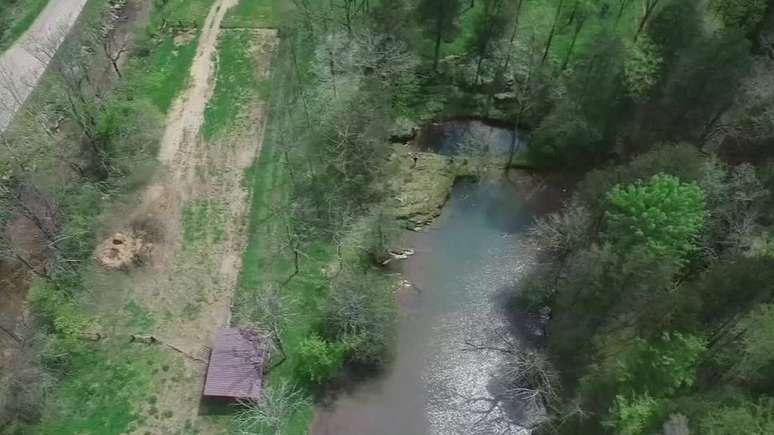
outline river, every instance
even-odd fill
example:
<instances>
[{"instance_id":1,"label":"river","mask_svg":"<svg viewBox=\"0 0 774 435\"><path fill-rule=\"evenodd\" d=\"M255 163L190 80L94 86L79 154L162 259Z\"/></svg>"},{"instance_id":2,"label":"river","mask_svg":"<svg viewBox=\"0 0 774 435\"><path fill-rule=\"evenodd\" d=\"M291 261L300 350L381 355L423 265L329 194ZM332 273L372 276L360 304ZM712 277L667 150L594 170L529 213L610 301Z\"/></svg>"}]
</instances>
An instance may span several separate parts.
<instances>
[{"instance_id":1,"label":"river","mask_svg":"<svg viewBox=\"0 0 774 435\"><path fill-rule=\"evenodd\" d=\"M498 407L486 414L497 387L497 369L503 356L498 352L471 350L471 345L491 343L496 334L526 331L512 331L514 315L505 310L508 295L532 261L525 244L525 231L545 206L539 195L533 195L524 188L524 184L500 179L491 181L457 183L447 204L438 220L423 232L406 234L403 244L416 250L416 254L395 267L411 285L403 288L399 295L401 311L395 360L381 375L359 384L351 391L340 393L331 404L318 407L317 417L312 429L312 435L377 435L528 434L527 427L541 416L541 410L528 404ZM534 322L521 320L516 324L536 330ZM511 140L501 134L502 141Z\"/></svg>"}]
</instances>

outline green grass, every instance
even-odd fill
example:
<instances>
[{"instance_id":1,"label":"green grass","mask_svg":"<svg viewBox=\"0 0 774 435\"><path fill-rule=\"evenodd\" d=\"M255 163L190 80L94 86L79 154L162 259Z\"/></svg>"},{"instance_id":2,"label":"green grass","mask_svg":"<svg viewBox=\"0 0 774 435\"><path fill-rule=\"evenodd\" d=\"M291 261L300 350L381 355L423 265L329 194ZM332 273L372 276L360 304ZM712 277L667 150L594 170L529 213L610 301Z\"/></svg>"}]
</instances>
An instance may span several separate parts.
<instances>
[{"instance_id":1,"label":"green grass","mask_svg":"<svg viewBox=\"0 0 774 435\"><path fill-rule=\"evenodd\" d=\"M284 221L272 211L272 204L278 204L287 193L287 175L276 143L266 142L263 147L260 159L247 173L247 180L252 193L251 211L249 218L249 242L243 257L243 267L235 302L237 311L250 309L247 305L254 301L254 291L266 285L284 281L292 272L292 264L289 258L277 255L276 246L282 243ZM309 257L303 260L301 273L290 281L283 290L293 302L293 317L283 332L282 338L288 357L285 363L270 373L267 381L269 385L276 385L282 382L299 383L295 376L296 350L301 341L312 332L321 319L320 309L327 291L327 281L319 271L331 257L331 247L319 246L308 253ZM289 423L287 435L306 435L314 413L311 406L295 414Z\"/></svg>"},{"instance_id":2,"label":"green grass","mask_svg":"<svg viewBox=\"0 0 774 435\"><path fill-rule=\"evenodd\" d=\"M41 425L35 433L46 435L79 434L84 435L103 435L124 433L131 428L133 423L144 418L137 404L143 401L153 381L154 373L165 364L165 355L155 348L142 345L132 345L121 343L112 349L96 344L89 346L73 355L70 365L70 371L55 391Z\"/></svg>"},{"instance_id":3,"label":"green grass","mask_svg":"<svg viewBox=\"0 0 774 435\"><path fill-rule=\"evenodd\" d=\"M224 131L228 131L237 124L240 118L249 115L249 110L247 106L258 94L257 80L251 48L253 41L254 35L251 31L231 30L224 30L221 34L218 47L219 60L214 94L208 103L205 113L205 119L203 128L204 138L209 139Z\"/></svg>"},{"instance_id":4,"label":"green grass","mask_svg":"<svg viewBox=\"0 0 774 435\"><path fill-rule=\"evenodd\" d=\"M176 46L172 36L170 35L163 38L159 44L147 58L136 59L132 66L133 70L126 83L125 89L149 99L162 113L166 113L172 105L176 97L188 85L189 71L195 55L198 37L184 45Z\"/></svg>"},{"instance_id":5,"label":"green grass","mask_svg":"<svg viewBox=\"0 0 774 435\"><path fill-rule=\"evenodd\" d=\"M168 0L164 2L157 2L153 12L151 22L145 31L146 37L140 43L130 61L129 69L121 88L128 98L140 97L149 99L164 114L170 109L176 98L189 83L189 72L195 55L200 31L213 0ZM181 42L175 43L175 37L186 29L195 29L196 35L192 38L181 38Z\"/></svg>"},{"instance_id":6,"label":"green grass","mask_svg":"<svg viewBox=\"0 0 774 435\"><path fill-rule=\"evenodd\" d=\"M238 5L228 12L222 23L222 28L258 28L275 27L278 19L278 15L287 7L286 0L242 0Z\"/></svg>"},{"instance_id":7,"label":"green grass","mask_svg":"<svg viewBox=\"0 0 774 435\"><path fill-rule=\"evenodd\" d=\"M131 301L124 307L124 311L130 316L126 324L127 329L135 331L138 333L151 333L156 323L151 313L144 309L134 301Z\"/></svg>"},{"instance_id":8,"label":"green grass","mask_svg":"<svg viewBox=\"0 0 774 435\"><path fill-rule=\"evenodd\" d=\"M182 217L183 225L183 233L184 247L189 248L200 244L211 245L224 240L225 236L226 212L226 205L221 202L199 201L193 201L184 208Z\"/></svg>"},{"instance_id":9,"label":"green grass","mask_svg":"<svg viewBox=\"0 0 774 435\"><path fill-rule=\"evenodd\" d=\"M164 24L169 27L179 26L180 27L192 27L198 29L202 28L211 6L214 0L155 0L156 9L160 12L152 14L151 23L151 30L163 30Z\"/></svg>"},{"instance_id":10,"label":"green grass","mask_svg":"<svg viewBox=\"0 0 774 435\"><path fill-rule=\"evenodd\" d=\"M519 20L519 39L525 42L532 40L541 48L546 41L553 21L558 0L546 0L544 1L527 1L523 4ZM441 59L448 56L465 56L469 51L466 46L473 35L476 16L483 11L483 2L475 2L474 7L468 9L468 2L463 2L465 12L459 18L459 29L454 39L441 45ZM594 14L588 18L576 42L573 54L573 58L580 56L591 48L595 36L601 31L614 27L617 13L617 6L612 8L603 19ZM563 9L564 20L561 19L550 50L551 57L561 62L568 52L575 24L563 26L572 6L572 2L565 1ZM615 31L627 37L633 36L640 13L637 2L632 2L624 12ZM433 59L434 42L431 37L425 34L418 49L424 59Z\"/></svg>"},{"instance_id":11,"label":"green grass","mask_svg":"<svg viewBox=\"0 0 774 435\"><path fill-rule=\"evenodd\" d=\"M8 0L4 0L0 2L0 35L0 53L8 48L29 28L49 2L49 0L18 0L12 5Z\"/></svg>"},{"instance_id":12,"label":"green grass","mask_svg":"<svg viewBox=\"0 0 774 435\"><path fill-rule=\"evenodd\" d=\"M248 221L249 240L244 254L239 284L235 297L235 318L237 322L249 322L250 304L255 303L255 291L267 285L278 285L286 281L293 271L293 265L289 253L283 247L286 243L286 216L277 209L287 203L290 186L289 174L283 162L281 125L275 124L270 117L260 157L245 173L245 183L249 190L251 200ZM299 343L314 330L321 320L321 310L327 293L328 281L322 274L321 270L332 258L333 248L323 244L304 248L307 256L301 260L301 272L283 286L283 291L292 302L293 316L283 331L281 339L289 357L283 364L270 372L267 381L269 386L285 382L300 384L294 371ZM283 111L285 92L290 89L288 68L292 66L282 55L285 46L283 41L276 61L272 68L271 79L261 82L252 81L251 96L271 97L271 111ZM289 435L306 435L314 413L314 408L310 406L295 414L288 423L285 433ZM223 123L234 116L215 115L221 113L214 106L209 109L207 123L219 120ZM233 67L222 64L235 57L221 57L221 71L232 71ZM235 87L216 87L215 102L219 98L217 89L233 94ZM233 36L220 42L226 47L239 41ZM235 64L247 69L250 64L242 60ZM248 73L229 72L226 76L237 76ZM233 49L238 54L241 50Z\"/></svg>"}]
</instances>

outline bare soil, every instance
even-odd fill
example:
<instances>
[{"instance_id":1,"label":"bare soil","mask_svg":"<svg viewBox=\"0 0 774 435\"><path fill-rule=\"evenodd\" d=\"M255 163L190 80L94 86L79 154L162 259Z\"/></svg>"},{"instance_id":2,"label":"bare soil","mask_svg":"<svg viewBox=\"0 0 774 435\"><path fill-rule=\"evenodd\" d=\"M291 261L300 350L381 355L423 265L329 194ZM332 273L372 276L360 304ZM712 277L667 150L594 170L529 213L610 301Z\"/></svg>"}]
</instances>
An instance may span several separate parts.
<instances>
[{"instance_id":1,"label":"bare soil","mask_svg":"<svg viewBox=\"0 0 774 435\"><path fill-rule=\"evenodd\" d=\"M265 102L256 101L250 109L250 117L234 131L208 141L203 140L201 133L207 103L213 93L217 59L217 44L221 20L237 0L218 0L212 7L203 27L191 71L190 86L177 100L170 111L159 154L162 167L147 190L137 198L138 206L115 211L109 218L112 224L105 234L143 232L154 245L149 258L142 266L127 272L96 272L91 287L106 291L95 291L90 301L98 316L118 324L115 313L130 304L135 304L154 319L152 330L136 331L115 326L110 335L126 336L137 333L152 334L170 347L165 347L173 360L173 376L167 376L149 394L158 398L151 407L175 412L162 418L148 412L151 405L146 404L140 411L147 414L143 424L133 428L132 434L168 434L192 427L203 433L221 433L224 429L201 417L201 396L210 344L217 329L229 324L233 293L241 270L241 260L247 241L246 220L250 199L243 180L245 171L256 159L260 150L265 122ZM257 72L266 75L277 40L276 30L250 30L254 35L254 52ZM191 215L205 209L204 217L192 220Z\"/></svg>"}]
</instances>

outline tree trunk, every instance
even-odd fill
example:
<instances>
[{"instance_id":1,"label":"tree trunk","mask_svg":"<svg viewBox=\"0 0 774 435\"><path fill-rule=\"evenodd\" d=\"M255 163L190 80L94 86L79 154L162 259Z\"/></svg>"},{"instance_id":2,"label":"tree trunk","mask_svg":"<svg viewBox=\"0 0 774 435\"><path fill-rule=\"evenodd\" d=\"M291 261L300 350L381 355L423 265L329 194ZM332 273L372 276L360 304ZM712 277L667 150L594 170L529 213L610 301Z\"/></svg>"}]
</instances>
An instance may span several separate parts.
<instances>
[{"instance_id":1,"label":"tree trunk","mask_svg":"<svg viewBox=\"0 0 774 435\"><path fill-rule=\"evenodd\" d=\"M51 281L52 279L47 273L39 271L27 260L14 251L14 255L18 261L22 264L35 275L48 281Z\"/></svg>"},{"instance_id":2,"label":"tree trunk","mask_svg":"<svg viewBox=\"0 0 774 435\"><path fill-rule=\"evenodd\" d=\"M122 75L120 71L117 63L118 59L115 59L111 58L111 64L116 74L119 79L122 78Z\"/></svg>"},{"instance_id":3,"label":"tree trunk","mask_svg":"<svg viewBox=\"0 0 774 435\"><path fill-rule=\"evenodd\" d=\"M552 25L542 58L541 59L540 66L543 66L548 56L555 34L557 25L561 12L563 6L564 0L560 0L556 8L555 16Z\"/></svg>"},{"instance_id":4,"label":"tree trunk","mask_svg":"<svg viewBox=\"0 0 774 435\"><path fill-rule=\"evenodd\" d=\"M481 47L480 47L474 84L479 83L482 66L484 60L486 56L493 31L494 22L494 18L500 14L503 3L502 1L498 1L495 5L494 9L486 18L487 22L486 31L484 35Z\"/></svg>"},{"instance_id":5,"label":"tree trunk","mask_svg":"<svg viewBox=\"0 0 774 435\"><path fill-rule=\"evenodd\" d=\"M513 27L509 42L509 49L507 54L506 59L503 65L503 71L507 71L511 61L513 48L519 27L519 21L521 10L524 0L519 0L515 14L514 21L514 27Z\"/></svg>"},{"instance_id":6,"label":"tree trunk","mask_svg":"<svg viewBox=\"0 0 774 435\"><path fill-rule=\"evenodd\" d=\"M440 49L442 41L442 23L439 17L437 21L436 38L434 52L434 59L433 68L434 72L438 72L439 59L440 55Z\"/></svg>"},{"instance_id":7,"label":"tree trunk","mask_svg":"<svg viewBox=\"0 0 774 435\"><path fill-rule=\"evenodd\" d=\"M7 329L1 325L0 326L0 331L4 332L7 336L14 340L16 343L21 344L23 341L18 335L8 329Z\"/></svg>"},{"instance_id":8,"label":"tree trunk","mask_svg":"<svg viewBox=\"0 0 774 435\"><path fill-rule=\"evenodd\" d=\"M642 18L640 21L638 28L634 36L635 43L640 34L644 29L650 17L658 5L661 0L646 0L645 6L645 10Z\"/></svg>"},{"instance_id":9,"label":"tree trunk","mask_svg":"<svg viewBox=\"0 0 774 435\"><path fill-rule=\"evenodd\" d=\"M571 43L566 54L563 62L561 67L561 71L565 70L570 60L578 37L584 25L585 20L580 20L576 25L575 31L572 38Z\"/></svg>"}]
</instances>

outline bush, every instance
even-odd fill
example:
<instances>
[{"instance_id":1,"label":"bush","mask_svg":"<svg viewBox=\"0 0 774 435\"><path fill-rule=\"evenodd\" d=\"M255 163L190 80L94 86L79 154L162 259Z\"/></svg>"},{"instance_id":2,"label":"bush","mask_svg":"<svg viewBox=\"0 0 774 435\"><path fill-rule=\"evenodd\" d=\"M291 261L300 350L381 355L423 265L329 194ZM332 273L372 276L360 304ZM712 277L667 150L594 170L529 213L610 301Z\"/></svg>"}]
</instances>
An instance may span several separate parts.
<instances>
[{"instance_id":1,"label":"bush","mask_svg":"<svg viewBox=\"0 0 774 435\"><path fill-rule=\"evenodd\" d=\"M639 182L625 186L617 185L608 195L610 206L607 216L607 235L625 252L636 246L646 246L656 255L660 257L684 258L688 255L697 251L697 238L704 226L705 216L705 196L703 190L695 183L683 183L676 177L657 173L646 183Z\"/></svg>"},{"instance_id":2,"label":"bush","mask_svg":"<svg viewBox=\"0 0 774 435\"><path fill-rule=\"evenodd\" d=\"M735 435L739 434L752 435L765 435L774 433L774 400L770 399L763 399L758 403L753 403L747 402L737 406L719 408L713 411L701 421L701 434L712 435Z\"/></svg>"},{"instance_id":3,"label":"bush","mask_svg":"<svg viewBox=\"0 0 774 435\"><path fill-rule=\"evenodd\" d=\"M648 429L653 429L658 416L662 413L662 404L658 401L647 394L640 396L634 396L630 399L623 396L617 396L614 406L610 409L612 420L606 424L616 429L616 434L623 435L640 435L648 433Z\"/></svg>"},{"instance_id":4,"label":"bush","mask_svg":"<svg viewBox=\"0 0 774 435\"><path fill-rule=\"evenodd\" d=\"M597 127L590 123L579 109L568 104L564 104L555 109L544 119L536 130L528 148L528 157L532 163L542 166L572 166L576 167L585 163L593 162L600 159L606 151L602 141L602 134Z\"/></svg>"},{"instance_id":5,"label":"bush","mask_svg":"<svg viewBox=\"0 0 774 435\"><path fill-rule=\"evenodd\" d=\"M297 356L298 360L296 368L297 377L310 385L318 385L323 384L332 378L335 374L343 365L348 346L340 342L332 343L325 340L316 334L309 335L299 344Z\"/></svg>"},{"instance_id":6,"label":"bush","mask_svg":"<svg viewBox=\"0 0 774 435\"><path fill-rule=\"evenodd\" d=\"M324 311L324 331L326 336L338 341L348 343L348 358L352 363L370 366L380 366L386 361L393 336L396 314L394 295L390 288L390 281L381 275L379 271L369 271L357 274L345 269L334 281L332 291Z\"/></svg>"}]
</instances>

